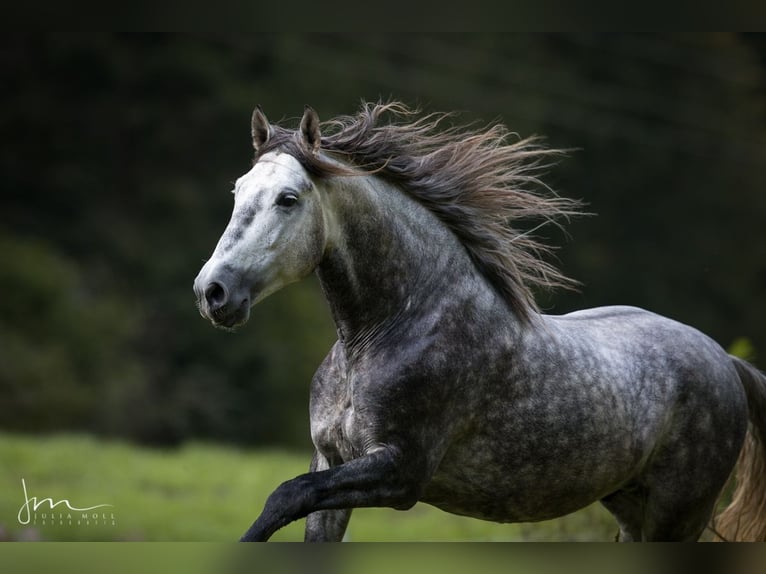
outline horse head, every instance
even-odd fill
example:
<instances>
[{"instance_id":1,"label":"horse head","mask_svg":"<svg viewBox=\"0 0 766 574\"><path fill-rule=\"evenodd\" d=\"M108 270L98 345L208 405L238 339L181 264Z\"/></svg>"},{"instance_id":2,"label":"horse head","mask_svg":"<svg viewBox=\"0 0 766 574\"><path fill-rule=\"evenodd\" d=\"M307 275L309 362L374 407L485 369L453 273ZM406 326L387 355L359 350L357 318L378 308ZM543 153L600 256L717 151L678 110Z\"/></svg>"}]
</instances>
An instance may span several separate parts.
<instances>
[{"instance_id":1,"label":"horse head","mask_svg":"<svg viewBox=\"0 0 766 574\"><path fill-rule=\"evenodd\" d=\"M219 327L230 329L244 324L248 319L251 306L288 284L299 280L311 273L320 261L326 245L325 219L320 191L300 161L291 154L269 145L274 129L258 106L253 113L251 131L257 158L251 170L237 179L234 190L234 206L230 220L212 255L202 268L193 283L201 315ZM319 122L315 111L307 106L295 137L297 145L310 154L318 153L320 139Z\"/></svg>"}]
</instances>

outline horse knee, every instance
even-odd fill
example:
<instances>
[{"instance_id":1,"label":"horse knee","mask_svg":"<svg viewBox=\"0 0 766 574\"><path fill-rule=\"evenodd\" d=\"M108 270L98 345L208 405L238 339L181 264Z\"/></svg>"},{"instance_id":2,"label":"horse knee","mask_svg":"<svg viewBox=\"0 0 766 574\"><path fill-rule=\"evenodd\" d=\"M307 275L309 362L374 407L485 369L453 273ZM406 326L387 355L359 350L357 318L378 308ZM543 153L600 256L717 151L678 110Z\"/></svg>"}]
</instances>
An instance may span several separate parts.
<instances>
[{"instance_id":1,"label":"horse knee","mask_svg":"<svg viewBox=\"0 0 766 574\"><path fill-rule=\"evenodd\" d=\"M423 488L417 484L410 483L401 484L395 492L393 499L398 501L391 506L397 510L408 510L414 506L419 501Z\"/></svg>"},{"instance_id":2,"label":"horse knee","mask_svg":"<svg viewBox=\"0 0 766 574\"><path fill-rule=\"evenodd\" d=\"M421 498L429 478L428 474L423 466L410 460L403 460L400 456L393 459L393 467L387 473L387 478L391 492L392 507L398 510L408 510L414 506Z\"/></svg>"}]
</instances>

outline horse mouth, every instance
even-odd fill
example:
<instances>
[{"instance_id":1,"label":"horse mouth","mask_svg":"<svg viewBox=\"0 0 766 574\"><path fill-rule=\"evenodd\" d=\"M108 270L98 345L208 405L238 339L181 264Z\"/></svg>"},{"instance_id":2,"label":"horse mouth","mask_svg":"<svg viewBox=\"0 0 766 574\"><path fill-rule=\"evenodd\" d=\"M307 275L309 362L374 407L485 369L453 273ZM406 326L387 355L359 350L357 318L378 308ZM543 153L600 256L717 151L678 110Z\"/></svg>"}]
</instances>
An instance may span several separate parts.
<instances>
[{"instance_id":1,"label":"horse mouth","mask_svg":"<svg viewBox=\"0 0 766 574\"><path fill-rule=\"evenodd\" d=\"M222 308L211 311L207 309L200 308L200 314L207 319L217 328L228 331L234 331L246 323L249 319L250 311L249 298L242 300L239 306L233 309Z\"/></svg>"}]
</instances>

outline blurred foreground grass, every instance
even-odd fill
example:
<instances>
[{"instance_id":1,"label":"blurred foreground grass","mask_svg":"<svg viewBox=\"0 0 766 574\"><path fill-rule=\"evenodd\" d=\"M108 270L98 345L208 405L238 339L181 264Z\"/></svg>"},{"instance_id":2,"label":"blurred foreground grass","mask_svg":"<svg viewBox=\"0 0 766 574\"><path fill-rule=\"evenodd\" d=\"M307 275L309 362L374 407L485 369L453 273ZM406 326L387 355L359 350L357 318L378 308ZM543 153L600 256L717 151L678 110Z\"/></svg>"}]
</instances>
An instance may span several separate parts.
<instances>
[{"instance_id":1,"label":"blurred foreground grass","mask_svg":"<svg viewBox=\"0 0 766 574\"><path fill-rule=\"evenodd\" d=\"M35 437L0 433L0 538L41 540L236 541L259 513L269 493L283 481L307 471L310 455L271 450L246 450L194 442L176 450L151 449L79 435L56 435ZM450 515L423 503L406 512L384 509L356 509L353 514L347 537L355 541L540 541L613 540L616 530L614 520L599 504L560 519L532 524L503 525ZM80 512L68 511L62 503L55 508L56 522L50 525L50 502L43 502L35 512L31 507L30 525L19 524L18 514L25 501L21 478L26 482L28 499L68 500L74 508L105 504L113 505L86 512L99 518L84 523ZM304 521L300 520L279 531L272 540L302 541Z\"/></svg>"}]
</instances>

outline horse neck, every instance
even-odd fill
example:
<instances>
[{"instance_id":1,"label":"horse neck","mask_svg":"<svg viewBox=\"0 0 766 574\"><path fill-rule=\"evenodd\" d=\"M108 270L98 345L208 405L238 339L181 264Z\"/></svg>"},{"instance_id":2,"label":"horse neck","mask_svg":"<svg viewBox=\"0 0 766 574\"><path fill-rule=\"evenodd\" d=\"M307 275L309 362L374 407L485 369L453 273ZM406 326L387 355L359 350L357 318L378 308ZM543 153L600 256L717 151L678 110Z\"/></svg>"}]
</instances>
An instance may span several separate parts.
<instances>
[{"instance_id":1,"label":"horse neck","mask_svg":"<svg viewBox=\"0 0 766 574\"><path fill-rule=\"evenodd\" d=\"M419 315L427 314L462 286L481 281L465 250L454 235L429 211L395 186L375 177L343 177L332 180L328 194L334 230L317 273L342 340L349 346L361 341L368 341L376 335Z\"/></svg>"}]
</instances>

